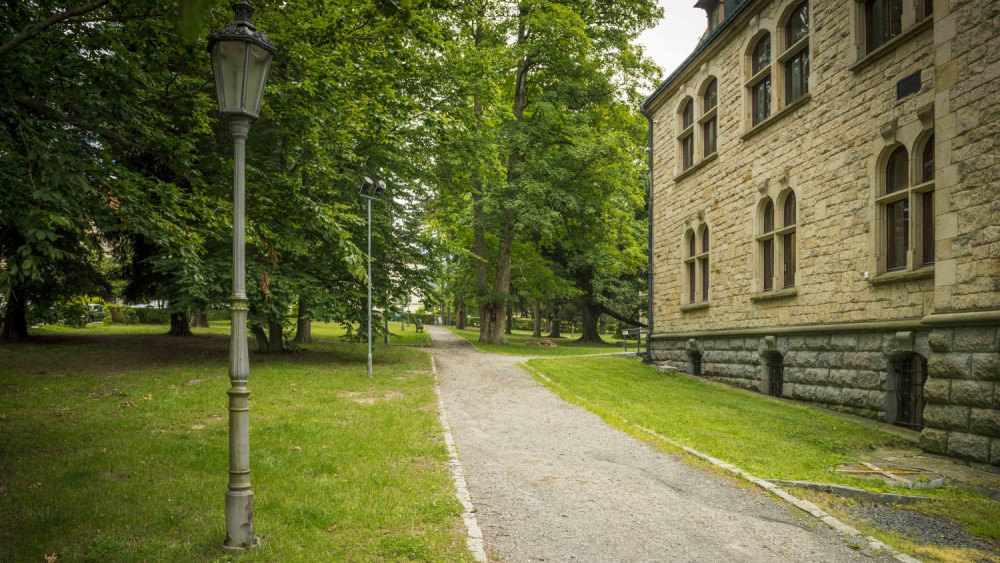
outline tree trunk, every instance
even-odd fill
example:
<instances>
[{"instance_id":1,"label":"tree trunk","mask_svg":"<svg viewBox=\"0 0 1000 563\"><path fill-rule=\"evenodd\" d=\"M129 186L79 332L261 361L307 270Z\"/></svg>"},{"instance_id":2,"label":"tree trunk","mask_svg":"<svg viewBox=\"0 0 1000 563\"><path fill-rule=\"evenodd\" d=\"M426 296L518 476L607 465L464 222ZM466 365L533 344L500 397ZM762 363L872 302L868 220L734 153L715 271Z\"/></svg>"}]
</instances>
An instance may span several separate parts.
<instances>
[{"instance_id":1,"label":"tree trunk","mask_svg":"<svg viewBox=\"0 0 1000 563\"><path fill-rule=\"evenodd\" d=\"M591 296L586 296L582 301L582 317L581 336L578 341L588 343L603 343L602 339L598 333L597 329L598 325L598 320L601 315L601 310L598 304L594 302Z\"/></svg>"},{"instance_id":2,"label":"tree trunk","mask_svg":"<svg viewBox=\"0 0 1000 563\"><path fill-rule=\"evenodd\" d=\"M465 329L467 325L467 313L466 306L463 299L459 299L457 306L456 305L457 311L456 328L461 329Z\"/></svg>"},{"instance_id":3,"label":"tree trunk","mask_svg":"<svg viewBox=\"0 0 1000 563\"><path fill-rule=\"evenodd\" d=\"M384 315L384 344L389 346L390 342L389 323L388 315Z\"/></svg>"},{"instance_id":4,"label":"tree trunk","mask_svg":"<svg viewBox=\"0 0 1000 563\"><path fill-rule=\"evenodd\" d=\"M263 354L269 352L269 344L267 336L262 326L257 324L249 326L253 334L257 343L257 352Z\"/></svg>"},{"instance_id":5,"label":"tree trunk","mask_svg":"<svg viewBox=\"0 0 1000 563\"><path fill-rule=\"evenodd\" d=\"M207 312L203 310L199 310L194 316L190 323L192 327L208 328L209 326Z\"/></svg>"},{"instance_id":6,"label":"tree trunk","mask_svg":"<svg viewBox=\"0 0 1000 563\"><path fill-rule=\"evenodd\" d=\"M27 339L29 335L26 319L26 305L25 292L21 289L9 292L9 301L4 312L4 321L2 334L0 334L0 340L5 341L18 341Z\"/></svg>"},{"instance_id":7,"label":"tree trunk","mask_svg":"<svg viewBox=\"0 0 1000 563\"><path fill-rule=\"evenodd\" d=\"M311 331L311 320L305 317L309 311L309 305L306 297L300 295L298 303L298 314L297 319L296 334L294 338L294 342L299 343L307 343L312 342Z\"/></svg>"},{"instance_id":8,"label":"tree trunk","mask_svg":"<svg viewBox=\"0 0 1000 563\"><path fill-rule=\"evenodd\" d=\"M599 324L599 333L603 335L607 333L607 316L601 313Z\"/></svg>"},{"instance_id":9,"label":"tree trunk","mask_svg":"<svg viewBox=\"0 0 1000 563\"><path fill-rule=\"evenodd\" d=\"M512 329L513 321L512 316L513 310L512 312L512 307L508 307L506 313L507 313L506 318L505 334L512 334Z\"/></svg>"},{"instance_id":10,"label":"tree trunk","mask_svg":"<svg viewBox=\"0 0 1000 563\"><path fill-rule=\"evenodd\" d=\"M172 313L170 317L170 328L167 334L171 336L177 336L179 337L194 336L190 329L189 319L187 313Z\"/></svg>"},{"instance_id":11,"label":"tree trunk","mask_svg":"<svg viewBox=\"0 0 1000 563\"><path fill-rule=\"evenodd\" d=\"M539 301L535 299L534 303L533 314L533 331L532 336L536 338L541 338L541 306Z\"/></svg>"},{"instance_id":12,"label":"tree trunk","mask_svg":"<svg viewBox=\"0 0 1000 563\"><path fill-rule=\"evenodd\" d=\"M562 338L561 331L560 321L557 317L550 320L550 330L547 338Z\"/></svg>"},{"instance_id":13,"label":"tree trunk","mask_svg":"<svg viewBox=\"0 0 1000 563\"><path fill-rule=\"evenodd\" d=\"M284 353L283 342L282 325L273 313L268 315L269 343L269 352L273 354Z\"/></svg>"}]
</instances>

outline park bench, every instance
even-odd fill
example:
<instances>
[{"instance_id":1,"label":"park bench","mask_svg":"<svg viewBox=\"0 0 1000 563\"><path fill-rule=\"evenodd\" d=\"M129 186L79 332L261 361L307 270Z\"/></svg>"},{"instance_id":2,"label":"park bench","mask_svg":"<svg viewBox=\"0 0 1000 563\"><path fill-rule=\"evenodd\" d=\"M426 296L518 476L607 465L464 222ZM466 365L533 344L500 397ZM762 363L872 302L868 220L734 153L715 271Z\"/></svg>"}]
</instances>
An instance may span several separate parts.
<instances>
[{"instance_id":1,"label":"park bench","mask_svg":"<svg viewBox=\"0 0 1000 563\"><path fill-rule=\"evenodd\" d=\"M423 332L423 325L421 321L422 320L416 319L414 325L415 323L415 328L416 332Z\"/></svg>"}]
</instances>

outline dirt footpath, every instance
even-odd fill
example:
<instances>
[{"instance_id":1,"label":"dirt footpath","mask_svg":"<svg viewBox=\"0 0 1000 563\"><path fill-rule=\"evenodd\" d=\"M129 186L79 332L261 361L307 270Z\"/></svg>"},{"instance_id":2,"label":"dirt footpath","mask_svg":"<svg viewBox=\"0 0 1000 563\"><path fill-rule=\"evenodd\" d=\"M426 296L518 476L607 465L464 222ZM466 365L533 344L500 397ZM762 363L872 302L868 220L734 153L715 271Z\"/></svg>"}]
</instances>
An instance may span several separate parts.
<instances>
[{"instance_id":1,"label":"dirt footpath","mask_svg":"<svg viewBox=\"0 0 1000 563\"><path fill-rule=\"evenodd\" d=\"M582 407L564 402L515 365L525 358L480 353L464 341L442 329L426 327L432 335L444 404L483 534L487 554L502 561L830 561L894 561L889 555L853 550L843 536L796 509L681 462L609 426Z\"/></svg>"}]
</instances>

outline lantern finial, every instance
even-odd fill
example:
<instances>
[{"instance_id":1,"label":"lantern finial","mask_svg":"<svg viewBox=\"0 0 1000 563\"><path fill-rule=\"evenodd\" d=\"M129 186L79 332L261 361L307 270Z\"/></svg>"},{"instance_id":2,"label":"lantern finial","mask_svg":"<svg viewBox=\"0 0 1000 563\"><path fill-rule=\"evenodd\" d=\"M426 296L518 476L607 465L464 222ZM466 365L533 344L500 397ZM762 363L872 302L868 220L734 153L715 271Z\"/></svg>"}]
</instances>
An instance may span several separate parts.
<instances>
[{"instance_id":1,"label":"lantern finial","mask_svg":"<svg viewBox=\"0 0 1000 563\"><path fill-rule=\"evenodd\" d=\"M248 2L243 1L239 2L235 2L232 7L235 14L234 23L236 25L241 25L249 27L252 30L256 30L253 24L252 15L255 8Z\"/></svg>"}]
</instances>

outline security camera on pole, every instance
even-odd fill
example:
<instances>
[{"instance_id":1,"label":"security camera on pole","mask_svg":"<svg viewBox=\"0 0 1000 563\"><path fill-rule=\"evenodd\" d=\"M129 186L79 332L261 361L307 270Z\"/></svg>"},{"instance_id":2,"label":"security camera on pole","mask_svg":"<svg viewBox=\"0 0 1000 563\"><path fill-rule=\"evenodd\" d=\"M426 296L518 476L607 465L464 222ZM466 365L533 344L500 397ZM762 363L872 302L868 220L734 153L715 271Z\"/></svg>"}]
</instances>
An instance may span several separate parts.
<instances>
[{"instance_id":1,"label":"security camera on pole","mask_svg":"<svg viewBox=\"0 0 1000 563\"><path fill-rule=\"evenodd\" d=\"M225 503L226 537L222 547L227 551L243 551L259 544L259 539L254 535L253 500L249 475L249 393L247 386L249 367L247 344L247 301L245 289L245 143L250 126L259 116L263 93L272 59L277 49L264 32L257 31L252 22L253 7L248 2L237 2L232 5L235 15L234 22L221 31L210 34L208 48L211 55L220 113L228 122L234 141L233 220L233 281L231 303L231 338L229 364L230 390L226 392L229 396L229 482Z\"/></svg>"},{"instance_id":2,"label":"security camera on pole","mask_svg":"<svg viewBox=\"0 0 1000 563\"><path fill-rule=\"evenodd\" d=\"M368 200L367 210L368 220L368 240L367 244L368 262L368 272L367 331L367 376L372 377L372 279L371 256L371 208L372 200L377 199L386 188L385 182L381 180L375 182L370 178L364 177L361 184L360 191L360 195Z\"/></svg>"}]
</instances>

